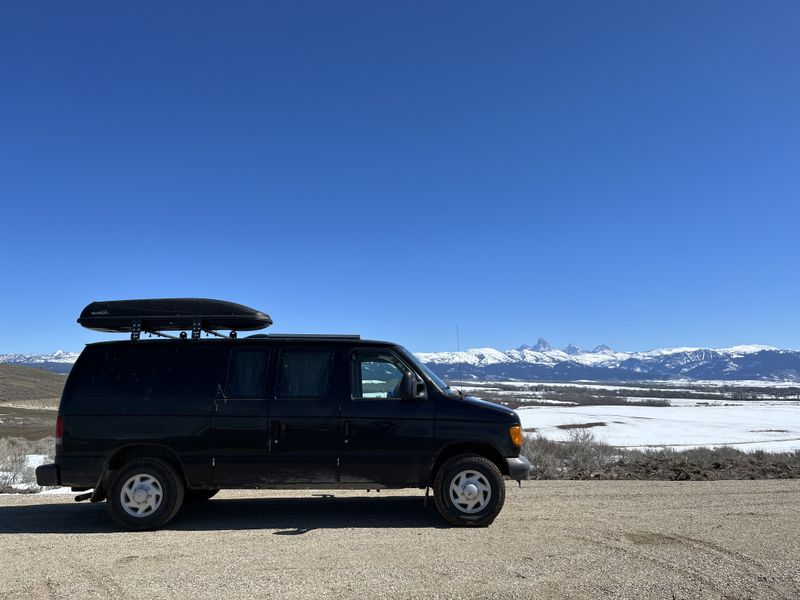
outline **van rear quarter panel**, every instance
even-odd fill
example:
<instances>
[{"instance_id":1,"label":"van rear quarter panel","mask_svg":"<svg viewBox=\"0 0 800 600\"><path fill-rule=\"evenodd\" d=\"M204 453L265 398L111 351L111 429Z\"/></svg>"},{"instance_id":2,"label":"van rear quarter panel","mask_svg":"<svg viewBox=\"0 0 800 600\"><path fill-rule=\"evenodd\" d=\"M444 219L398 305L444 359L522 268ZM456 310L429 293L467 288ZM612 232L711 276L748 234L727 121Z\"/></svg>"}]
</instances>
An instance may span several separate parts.
<instances>
[{"instance_id":1,"label":"van rear quarter panel","mask_svg":"<svg viewBox=\"0 0 800 600\"><path fill-rule=\"evenodd\" d=\"M94 486L107 463L116 452L139 445L152 445L170 449L177 455L187 480L192 485L200 486L212 482L211 451L213 443L213 434L210 411L208 415L167 414L132 415L96 414L62 414L64 429L62 450L59 456L63 485Z\"/></svg>"},{"instance_id":2,"label":"van rear quarter panel","mask_svg":"<svg viewBox=\"0 0 800 600\"><path fill-rule=\"evenodd\" d=\"M81 487L94 487L110 459L119 451L139 445L159 446L176 454L189 484L196 487L210 484L212 480L211 462L213 443L212 398L122 398L81 395L78 381L97 368L92 356L101 346L87 346L74 367L66 383L59 410L63 425L62 446L57 450L56 463L60 465L62 485Z\"/></svg>"},{"instance_id":3,"label":"van rear quarter panel","mask_svg":"<svg viewBox=\"0 0 800 600\"><path fill-rule=\"evenodd\" d=\"M81 407L82 402L77 402L72 411L63 411L64 434L60 456L61 476L64 485L85 486L94 486L107 463L116 452L139 445L154 445L167 448L175 452L190 485L205 485L212 481L211 457L213 444L211 409L207 400L202 403L206 406L188 406L183 400L178 407L169 402L164 402L162 406L138 407L138 410L129 410L128 402L122 403L109 399L101 408L93 410L89 407Z\"/></svg>"}]
</instances>

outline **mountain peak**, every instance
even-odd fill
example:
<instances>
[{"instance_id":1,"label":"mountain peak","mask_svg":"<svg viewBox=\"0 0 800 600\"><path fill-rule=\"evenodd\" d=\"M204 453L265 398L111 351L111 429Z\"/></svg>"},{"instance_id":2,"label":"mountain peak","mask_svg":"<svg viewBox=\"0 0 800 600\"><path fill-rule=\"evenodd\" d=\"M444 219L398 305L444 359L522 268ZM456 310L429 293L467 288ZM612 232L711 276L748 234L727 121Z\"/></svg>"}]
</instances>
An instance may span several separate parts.
<instances>
[{"instance_id":1,"label":"mountain peak","mask_svg":"<svg viewBox=\"0 0 800 600\"><path fill-rule=\"evenodd\" d=\"M433 367L437 374L452 379L467 377L480 380L519 381L568 381L585 380L608 381L637 381L684 380L727 381L752 380L800 383L800 351L784 350L755 345L734 346L730 348L706 348L684 347L632 352L615 351L606 345L599 345L589 352L571 344L566 349L570 354L560 351L548 351L552 347L541 338L535 346L523 346L521 351L502 352L488 348L471 349L463 352L428 353L418 355L423 362Z\"/></svg>"},{"instance_id":2,"label":"mountain peak","mask_svg":"<svg viewBox=\"0 0 800 600\"><path fill-rule=\"evenodd\" d=\"M552 350L552 348L549 342L543 338L540 337L537 341L537 343L533 346L533 350L539 352L546 352Z\"/></svg>"},{"instance_id":3,"label":"mountain peak","mask_svg":"<svg viewBox=\"0 0 800 600\"><path fill-rule=\"evenodd\" d=\"M546 340L542 338L539 338L536 344L533 346L527 344L523 344L516 348L515 350L522 352L522 351L529 350L539 352L546 352L552 350L550 343Z\"/></svg>"}]
</instances>

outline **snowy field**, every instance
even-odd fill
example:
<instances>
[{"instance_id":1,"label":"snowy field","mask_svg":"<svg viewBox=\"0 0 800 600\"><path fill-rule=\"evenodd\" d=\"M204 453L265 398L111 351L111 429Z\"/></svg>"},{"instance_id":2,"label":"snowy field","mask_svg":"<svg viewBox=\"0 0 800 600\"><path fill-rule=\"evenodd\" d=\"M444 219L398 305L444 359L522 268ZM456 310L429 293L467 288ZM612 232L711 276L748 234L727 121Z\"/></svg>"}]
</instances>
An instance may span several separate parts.
<instances>
[{"instance_id":1,"label":"snowy field","mask_svg":"<svg viewBox=\"0 0 800 600\"><path fill-rule=\"evenodd\" d=\"M543 385L550 387L579 387L612 390L637 389L662 389L676 391L708 391L713 392L723 387L732 388L797 388L800 384L793 381L734 380L705 380L699 381L675 379L667 381L660 380L620 385L581 380L565 382L509 381L485 382L474 382L477 389L485 385L496 383L506 386L525 388L530 386ZM462 382L455 382L459 388L470 386L470 382L465 381L463 387Z\"/></svg>"},{"instance_id":2,"label":"snowy field","mask_svg":"<svg viewBox=\"0 0 800 600\"><path fill-rule=\"evenodd\" d=\"M800 397L797 383L749 381L662 381L615 384L588 381L558 382L472 381L452 384L466 393L516 407L524 428L550 439L569 440L571 426L586 424L596 439L614 446L629 448L663 448L685 449L704 446L712 447L731 446L743 450L761 450L777 452L800 450ZM638 402L656 404L660 401L670 406L637 406ZM560 390L569 390L571 395L565 395Z\"/></svg>"},{"instance_id":3,"label":"snowy field","mask_svg":"<svg viewBox=\"0 0 800 600\"><path fill-rule=\"evenodd\" d=\"M673 407L604 406L583 406L579 407L545 406L525 407L517 410L524 428L531 429L549 439L568 440L571 431L557 426L604 423L590 428L596 439L615 446L630 448L665 447L680 449L703 446L715 447L729 445L742 450L762 450L776 452L800 450L800 402L788 402L752 401L733 404L701 405L686 400L686 405L674 405L680 401L673 400Z\"/></svg>"}]
</instances>

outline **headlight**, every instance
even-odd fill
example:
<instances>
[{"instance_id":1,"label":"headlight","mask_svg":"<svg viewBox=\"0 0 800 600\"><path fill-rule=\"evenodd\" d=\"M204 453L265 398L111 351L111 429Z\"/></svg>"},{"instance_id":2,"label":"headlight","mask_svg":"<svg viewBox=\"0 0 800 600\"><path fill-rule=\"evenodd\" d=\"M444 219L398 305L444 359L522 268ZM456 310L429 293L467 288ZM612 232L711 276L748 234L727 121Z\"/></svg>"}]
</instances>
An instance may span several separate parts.
<instances>
[{"instance_id":1,"label":"headlight","mask_svg":"<svg viewBox=\"0 0 800 600\"><path fill-rule=\"evenodd\" d=\"M523 438L522 433L522 429L520 425L514 425L509 428L509 433L512 443L519 448L522 444Z\"/></svg>"}]
</instances>

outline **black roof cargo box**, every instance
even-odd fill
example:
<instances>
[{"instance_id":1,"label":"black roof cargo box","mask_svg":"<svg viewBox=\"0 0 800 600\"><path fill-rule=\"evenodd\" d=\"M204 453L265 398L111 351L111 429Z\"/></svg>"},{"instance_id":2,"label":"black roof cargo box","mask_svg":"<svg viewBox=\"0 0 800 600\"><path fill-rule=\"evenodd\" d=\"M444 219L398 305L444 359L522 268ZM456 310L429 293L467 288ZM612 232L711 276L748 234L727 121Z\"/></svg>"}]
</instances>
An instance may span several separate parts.
<instances>
[{"instance_id":1,"label":"black roof cargo box","mask_svg":"<svg viewBox=\"0 0 800 600\"><path fill-rule=\"evenodd\" d=\"M109 332L168 331L185 330L253 330L262 329L272 324L272 320L269 315L251 308L231 302L210 299L188 298L167 298L165 299L147 299L92 302L83 309L77 322L82 326L96 331Z\"/></svg>"}]
</instances>

